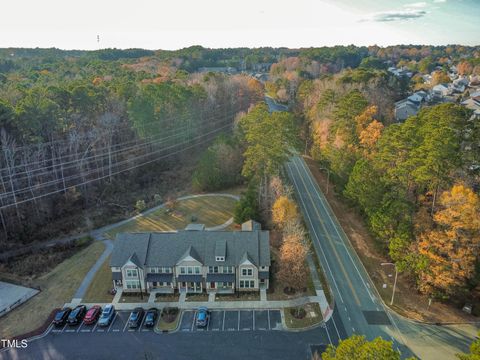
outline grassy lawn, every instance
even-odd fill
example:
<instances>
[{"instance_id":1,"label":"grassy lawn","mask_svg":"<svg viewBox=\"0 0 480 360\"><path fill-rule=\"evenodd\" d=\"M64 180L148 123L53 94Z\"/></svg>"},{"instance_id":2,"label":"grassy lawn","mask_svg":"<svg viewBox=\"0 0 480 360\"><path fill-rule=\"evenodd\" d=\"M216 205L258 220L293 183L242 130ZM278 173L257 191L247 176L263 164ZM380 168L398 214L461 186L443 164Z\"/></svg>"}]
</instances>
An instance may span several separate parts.
<instances>
[{"instance_id":1,"label":"grassy lawn","mask_svg":"<svg viewBox=\"0 0 480 360\"><path fill-rule=\"evenodd\" d=\"M120 299L119 303L144 303L148 302L149 296L149 294L144 293L143 296L143 300L139 293L131 293L133 294L127 293L123 293Z\"/></svg>"},{"instance_id":2,"label":"grassy lawn","mask_svg":"<svg viewBox=\"0 0 480 360\"><path fill-rule=\"evenodd\" d=\"M305 328L312 326L321 322L323 318L321 313L320 308L318 303L311 303L295 308L285 308L284 310L285 322L288 328L296 329L300 329ZM303 311L303 318L299 319L294 316L297 310Z\"/></svg>"},{"instance_id":3,"label":"grassy lawn","mask_svg":"<svg viewBox=\"0 0 480 360\"><path fill-rule=\"evenodd\" d=\"M211 227L223 224L233 216L233 212L236 200L228 197L216 196L204 196L206 197L195 198L178 201L175 210L169 213L164 209L160 209L147 215L131 221L123 225L109 231L105 235L114 240L117 233L122 232L168 231L182 229L192 222L192 218L197 218L194 222L203 224L207 227Z\"/></svg>"},{"instance_id":4,"label":"grassy lawn","mask_svg":"<svg viewBox=\"0 0 480 360\"><path fill-rule=\"evenodd\" d=\"M35 280L42 290L38 295L0 319L0 337L5 338L26 333L37 328L43 324L47 317L54 308L63 306L64 303L70 302L74 294L84 277L104 250L104 244L100 242L95 242L69 258L65 260L48 273Z\"/></svg>"},{"instance_id":5,"label":"grassy lawn","mask_svg":"<svg viewBox=\"0 0 480 360\"><path fill-rule=\"evenodd\" d=\"M194 294L188 295L187 293L186 301L195 301L204 302L208 301L208 294L203 294L204 293L200 294Z\"/></svg>"},{"instance_id":6,"label":"grassy lawn","mask_svg":"<svg viewBox=\"0 0 480 360\"><path fill-rule=\"evenodd\" d=\"M258 292L238 292L234 294L217 294L215 299L217 300L215 301L259 301L260 299L260 293Z\"/></svg>"},{"instance_id":7,"label":"grassy lawn","mask_svg":"<svg viewBox=\"0 0 480 360\"><path fill-rule=\"evenodd\" d=\"M112 275L111 270L109 265L110 259L110 255L105 261L97 272L90 285L82 301L86 303L110 303L113 299L114 296L109 293L113 286L112 279Z\"/></svg>"},{"instance_id":8,"label":"grassy lawn","mask_svg":"<svg viewBox=\"0 0 480 360\"><path fill-rule=\"evenodd\" d=\"M179 294L177 293L173 293L175 294L157 294L156 297L155 302L178 302L179 298Z\"/></svg>"}]
</instances>

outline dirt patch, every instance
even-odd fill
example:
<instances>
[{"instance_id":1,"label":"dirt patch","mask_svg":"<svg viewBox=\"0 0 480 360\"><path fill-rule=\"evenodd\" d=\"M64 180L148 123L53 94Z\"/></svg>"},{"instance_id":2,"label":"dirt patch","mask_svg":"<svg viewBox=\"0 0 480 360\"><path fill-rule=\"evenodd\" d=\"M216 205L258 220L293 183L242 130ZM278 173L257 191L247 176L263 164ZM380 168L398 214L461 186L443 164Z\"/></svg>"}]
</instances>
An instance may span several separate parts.
<instances>
[{"instance_id":1,"label":"dirt patch","mask_svg":"<svg viewBox=\"0 0 480 360\"><path fill-rule=\"evenodd\" d=\"M320 171L317 163L311 159L305 158L306 163L326 197L337 218L373 281L377 290L386 304L389 305L391 298L395 272L393 266L381 266L382 261L387 263L390 259L380 251L379 247L370 233L362 217L357 211L346 204L340 194L336 193L334 185L330 182L328 195L326 191L326 174ZM390 307L400 314L416 320L435 323L449 323L478 321L477 317L471 316L448 304L433 302L429 305L429 299L415 290L413 279L399 273L394 305ZM387 287L383 288L385 283Z\"/></svg>"}]
</instances>

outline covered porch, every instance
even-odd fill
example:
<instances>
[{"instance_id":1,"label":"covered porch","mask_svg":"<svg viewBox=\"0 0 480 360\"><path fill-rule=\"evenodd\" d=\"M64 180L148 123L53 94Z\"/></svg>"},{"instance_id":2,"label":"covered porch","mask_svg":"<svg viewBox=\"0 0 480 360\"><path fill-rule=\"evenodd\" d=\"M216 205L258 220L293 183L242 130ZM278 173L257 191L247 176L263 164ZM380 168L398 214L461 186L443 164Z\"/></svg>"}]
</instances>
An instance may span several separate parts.
<instances>
[{"instance_id":1,"label":"covered porch","mask_svg":"<svg viewBox=\"0 0 480 360\"><path fill-rule=\"evenodd\" d=\"M235 292L235 274L229 274L217 273L213 274L209 273L207 276L206 286L207 292L212 293L212 292L220 294L231 294Z\"/></svg>"},{"instance_id":2,"label":"covered porch","mask_svg":"<svg viewBox=\"0 0 480 360\"><path fill-rule=\"evenodd\" d=\"M203 292L203 280L201 275L179 275L177 279L177 285L179 292L192 293L199 293Z\"/></svg>"},{"instance_id":3,"label":"covered porch","mask_svg":"<svg viewBox=\"0 0 480 360\"><path fill-rule=\"evenodd\" d=\"M156 293L167 294L174 293L173 274L168 274L148 273L146 279L148 291L151 293Z\"/></svg>"}]
</instances>

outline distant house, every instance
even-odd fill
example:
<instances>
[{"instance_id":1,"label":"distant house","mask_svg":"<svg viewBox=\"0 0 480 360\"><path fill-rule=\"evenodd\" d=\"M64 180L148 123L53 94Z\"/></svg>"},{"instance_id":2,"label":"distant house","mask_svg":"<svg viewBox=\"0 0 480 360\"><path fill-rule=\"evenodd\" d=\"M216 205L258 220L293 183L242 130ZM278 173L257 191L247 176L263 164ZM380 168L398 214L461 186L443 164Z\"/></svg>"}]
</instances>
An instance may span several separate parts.
<instances>
[{"instance_id":1,"label":"distant house","mask_svg":"<svg viewBox=\"0 0 480 360\"><path fill-rule=\"evenodd\" d=\"M405 68L401 68L399 69L395 67L390 67L389 66L388 71L397 77L406 77L411 78L413 75L413 73Z\"/></svg>"},{"instance_id":2,"label":"distant house","mask_svg":"<svg viewBox=\"0 0 480 360\"><path fill-rule=\"evenodd\" d=\"M397 122L405 121L408 117L416 115L420 109L420 104L417 104L411 101L408 98L395 103L395 108L394 112L395 118Z\"/></svg>"},{"instance_id":3,"label":"distant house","mask_svg":"<svg viewBox=\"0 0 480 360\"><path fill-rule=\"evenodd\" d=\"M467 108L473 110L474 114L473 113L473 118L480 119L480 94L477 96L475 96L468 99L462 102L461 104Z\"/></svg>"},{"instance_id":4,"label":"distant house","mask_svg":"<svg viewBox=\"0 0 480 360\"><path fill-rule=\"evenodd\" d=\"M464 77L460 78L459 78L453 81L450 88L451 88L452 92L463 93L466 89L469 84L469 82L468 78Z\"/></svg>"},{"instance_id":5,"label":"distant house","mask_svg":"<svg viewBox=\"0 0 480 360\"><path fill-rule=\"evenodd\" d=\"M213 292L222 293L233 293L237 291L258 291L262 288L267 289L269 285L270 259L269 232L260 230L242 231L190 231L185 230L174 232L132 233L122 233L117 235L110 262L113 283L116 288L121 288L123 292L145 292L172 293L176 290L189 293ZM257 226L252 222L252 229Z\"/></svg>"},{"instance_id":6,"label":"distant house","mask_svg":"<svg viewBox=\"0 0 480 360\"><path fill-rule=\"evenodd\" d=\"M452 91L448 84L437 84L439 85L435 85L432 89L432 95L438 97L442 97L450 95Z\"/></svg>"},{"instance_id":7,"label":"distant house","mask_svg":"<svg viewBox=\"0 0 480 360\"><path fill-rule=\"evenodd\" d=\"M214 73L220 73L233 74L237 72L237 69L233 67L202 67L198 69L198 72L203 73L213 72Z\"/></svg>"}]
</instances>

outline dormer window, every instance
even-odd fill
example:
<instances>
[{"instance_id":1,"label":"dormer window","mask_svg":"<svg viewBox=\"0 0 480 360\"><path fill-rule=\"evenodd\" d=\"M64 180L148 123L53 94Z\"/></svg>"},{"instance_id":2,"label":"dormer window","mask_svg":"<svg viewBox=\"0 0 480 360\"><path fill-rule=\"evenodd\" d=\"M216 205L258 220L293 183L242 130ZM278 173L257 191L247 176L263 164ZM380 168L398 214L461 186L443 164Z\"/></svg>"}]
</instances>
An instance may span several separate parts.
<instances>
[{"instance_id":1,"label":"dormer window","mask_svg":"<svg viewBox=\"0 0 480 360\"><path fill-rule=\"evenodd\" d=\"M221 262L225 261L225 257L223 256L216 256L216 260L217 262Z\"/></svg>"}]
</instances>

